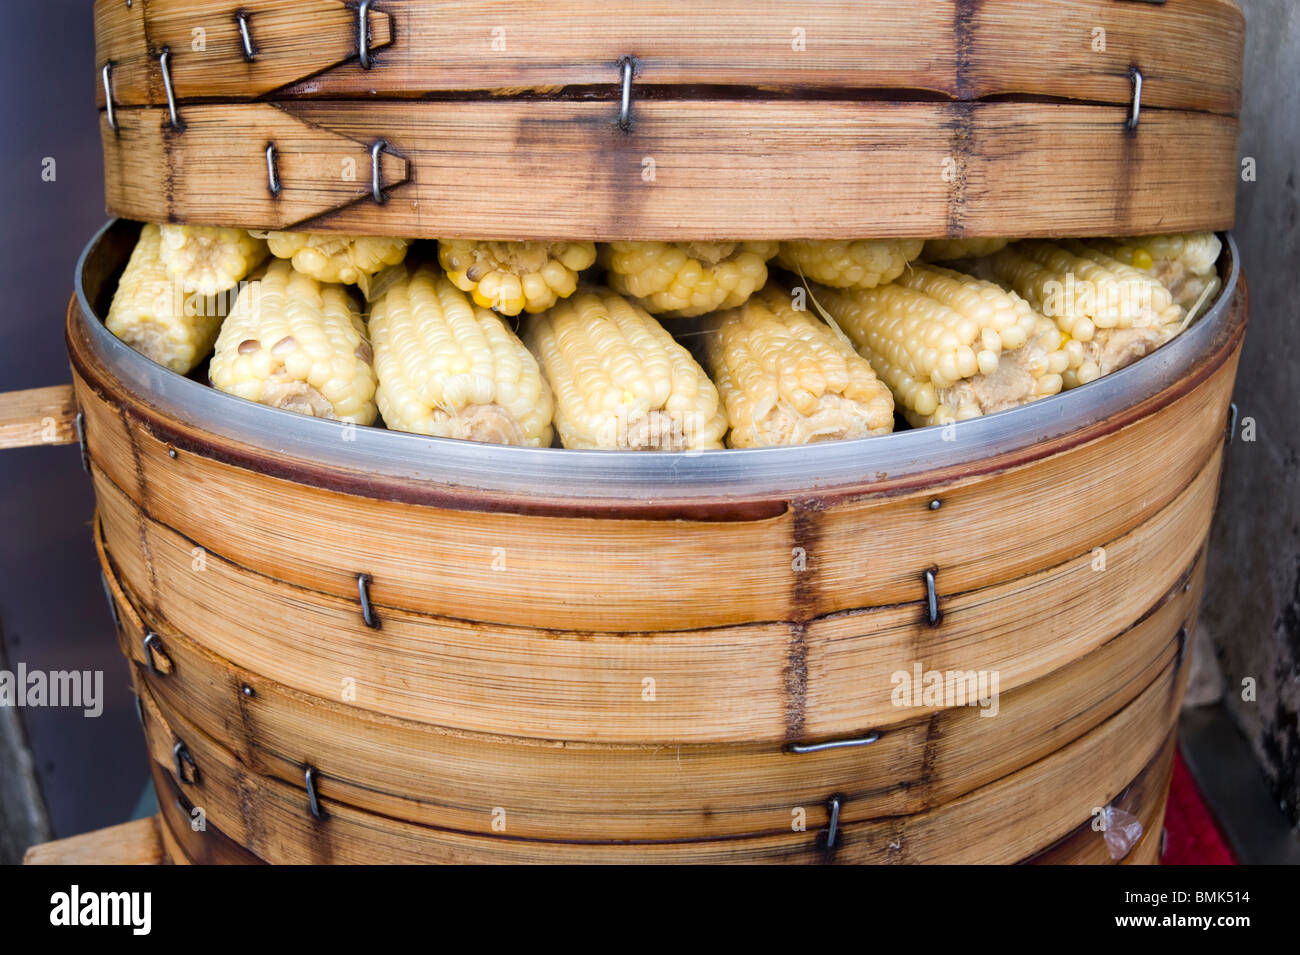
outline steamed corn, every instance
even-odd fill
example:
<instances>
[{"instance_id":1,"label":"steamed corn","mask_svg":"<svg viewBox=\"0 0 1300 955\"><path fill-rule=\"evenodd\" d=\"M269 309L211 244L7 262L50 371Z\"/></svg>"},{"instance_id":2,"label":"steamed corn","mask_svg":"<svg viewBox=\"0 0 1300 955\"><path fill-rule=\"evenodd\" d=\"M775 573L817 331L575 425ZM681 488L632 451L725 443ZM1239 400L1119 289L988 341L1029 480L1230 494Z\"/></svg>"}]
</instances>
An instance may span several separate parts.
<instances>
[{"instance_id":1,"label":"steamed corn","mask_svg":"<svg viewBox=\"0 0 1300 955\"><path fill-rule=\"evenodd\" d=\"M244 286L219 334L209 373L214 387L249 400L314 416L370 425L376 417L373 355L357 305L342 285L324 283L293 269L286 260L274 259L261 277Z\"/></svg>"},{"instance_id":2,"label":"steamed corn","mask_svg":"<svg viewBox=\"0 0 1300 955\"><path fill-rule=\"evenodd\" d=\"M494 309L507 316L543 311L576 291L578 274L592 265L596 258L595 244L590 242L569 242L440 240L438 248L439 261L450 279L458 288L471 294L476 304Z\"/></svg>"},{"instance_id":3,"label":"steamed corn","mask_svg":"<svg viewBox=\"0 0 1300 955\"><path fill-rule=\"evenodd\" d=\"M815 302L825 308L890 389L900 410L912 425L946 424L1013 407L1060 392L1072 360L1058 329L1023 300L989 282L934 266L917 266L891 284L867 290L812 289Z\"/></svg>"},{"instance_id":4,"label":"steamed corn","mask_svg":"<svg viewBox=\"0 0 1300 955\"><path fill-rule=\"evenodd\" d=\"M470 301L435 265L427 264L399 277L373 305L369 326L378 378L377 404L387 426L398 430L499 444L545 447L551 443L552 395L533 355L495 313Z\"/></svg>"},{"instance_id":5,"label":"steamed corn","mask_svg":"<svg viewBox=\"0 0 1300 955\"><path fill-rule=\"evenodd\" d=\"M375 276L386 268L400 264L406 255L411 240L381 236L356 236L287 232L269 232L265 237L271 253L279 258L290 260L295 269L321 282L357 285L368 298L372 295L371 283Z\"/></svg>"},{"instance_id":6,"label":"steamed corn","mask_svg":"<svg viewBox=\"0 0 1300 955\"><path fill-rule=\"evenodd\" d=\"M742 304L767 281L767 261L777 252L777 243L771 242L612 242L601 247L601 262L608 270L610 284L614 290L631 297L645 310L664 317L691 317Z\"/></svg>"},{"instance_id":7,"label":"steamed corn","mask_svg":"<svg viewBox=\"0 0 1300 955\"><path fill-rule=\"evenodd\" d=\"M779 264L809 280L834 288L872 288L891 281L903 272L909 263L918 257L925 243L919 239L867 239L869 240L791 241L781 242L776 258Z\"/></svg>"},{"instance_id":8,"label":"steamed corn","mask_svg":"<svg viewBox=\"0 0 1300 955\"><path fill-rule=\"evenodd\" d=\"M1115 259L1149 274L1169 290L1175 302L1192 316L1204 310L1221 287L1216 265L1222 250L1222 241L1212 232L1186 234L1146 236L1088 240L1086 244Z\"/></svg>"},{"instance_id":9,"label":"steamed corn","mask_svg":"<svg viewBox=\"0 0 1300 955\"><path fill-rule=\"evenodd\" d=\"M161 231L156 224L146 224L120 280L106 319L107 330L147 357L181 374L186 374L199 365L212 349L224 314L224 299L183 292L179 283L170 278L160 259Z\"/></svg>"},{"instance_id":10,"label":"steamed corn","mask_svg":"<svg viewBox=\"0 0 1300 955\"><path fill-rule=\"evenodd\" d=\"M968 238L970 239L926 240L920 259L930 262L954 260L989 255L1007 246L1011 240L1004 238Z\"/></svg>"},{"instance_id":11,"label":"steamed corn","mask_svg":"<svg viewBox=\"0 0 1300 955\"><path fill-rule=\"evenodd\" d=\"M547 311L526 321L524 339L537 357L555 395L555 427L565 448L644 450L696 450L720 448L727 425L717 390L690 353L642 308L608 289L585 287Z\"/></svg>"},{"instance_id":12,"label":"steamed corn","mask_svg":"<svg viewBox=\"0 0 1300 955\"><path fill-rule=\"evenodd\" d=\"M725 405L730 431L727 442L730 447L804 444L818 441L864 437L892 432L894 403L887 387L876 376L869 364L827 325L804 309L797 311L790 292L773 282L739 308L720 313L707 325L706 350L708 365Z\"/></svg>"},{"instance_id":13,"label":"steamed corn","mask_svg":"<svg viewBox=\"0 0 1300 955\"><path fill-rule=\"evenodd\" d=\"M1073 355L1082 357L1064 375L1065 387L1071 388L1123 368L1169 341L1185 327L1183 310L1174 302L1171 293L1150 275L1079 241L1066 239L1055 242L1032 240L1017 242L987 258L973 261L972 271L996 279L1026 298L1034 307L1053 320L1066 337Z\"/></svg>"},{"instance_id":14,"label":"steamed corn","mask_svg":"<svg viewBox=\"0 0 1300 955\"><path fill-rule=\"evenodd\" d=\"M184 291L192 291L207 296L231 290L267 257L267 243L243 230L205 226L162 224L160 228L160 259L168 275L178 282Z\"/></svg>"}]
</instances>

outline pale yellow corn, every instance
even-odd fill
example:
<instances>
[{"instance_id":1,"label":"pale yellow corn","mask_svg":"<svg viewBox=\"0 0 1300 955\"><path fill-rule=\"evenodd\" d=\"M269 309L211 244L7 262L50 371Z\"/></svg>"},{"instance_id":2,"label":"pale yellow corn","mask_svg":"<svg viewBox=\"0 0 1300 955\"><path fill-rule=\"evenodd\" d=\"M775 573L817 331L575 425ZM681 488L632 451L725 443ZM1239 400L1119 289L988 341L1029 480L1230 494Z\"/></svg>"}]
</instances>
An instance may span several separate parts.
<instances>
[{"instance_id":1,"label":"pale yellow corn","mask_svg":"<svg viewBox=\"0 0 1300 955\"><path fill-rule=\"evenodd\" d=\"M279 258L290 260L295 269L322 282L357 285L367 297L371 294L370 280L387 267L397 265L404 260L411 240L384 236L363 236L286 232L271 232L266 234L266 240L272 254Z\"/></svg>"},{"instance_id":2,"label":"pale yellow corn","mask_svg":"<svg viewBox=\"0 0 1300 955\"><path fill-rule=\"evenodd\" d=\"M814 302L825 308L893 393L897 405L912 425L945 424L1003 410L1060 392L1071 358L1055 325L1029 307L1028 303L992 283L934 266L915 266L893 283L868 290L841 290L813 287Z\"/></svg>"},{"instance_id":3,"label":"pale yellow corn","mask_svg":"<svg viewBox=\"0 0 1300 955\"><path fill-rule=\"evenodd\" d=\"M592 265L596 258L595 243L585 242L439 240L438 259L450 279L458 288L471 294L478 305L492 308L504 315L513 316L525 311L531 313L543 311L576 291L578 274Z\"/></svg>"},{"instance_id":4,"label":"pale yellow corn","mask_svg":"<svg viewBox=\"0 0 1300 955\"><path fill-rule=\"evenodd\" d=\"M436 266L427 263L395 281L373 305L369 325L378 379L377 404L387 426L391 429L498 444L544 447L551 445L553 397L533 355L495 313L470 301Z\"/></svg>"},{"instance_id":5,"label":"pale yellow corn","mask_svg":"<svg viewBox=\"0 0 1300 955\"><path fill-rule=\"evenodd\" d=\"M742 304L767 281L767 262L777 251L777 242L700 242L680 243L619 241L602 246L600 256L613 289L636 300L647 311L665 317L691 317Z\"/></svg>"},{"instance_id":6,"label":"pale yellow corn","mask_svg":"<svg viewBox=\"0 0 1300 955\"><path fill-rule=\"evenodd\" d=\"M232 289L267 257L267 243L243 230L217 227L162 224L160 228L160 259L168 274L179 283L184 291L195 291L203 295L212 295Z\"/></svg>"},{"instance_id":7,"label":"pale yellow corn","mask_svg":"<svg viewBox=\"0 0 1300 955\"><path fill-rule=\"evenodd\" d=\"M716 388L693 357L645 310L606 288L580 287L576 294L526 322L524 339L539 360L555 396L555 427L565 448L644 450L699 450L720 448L728 424Z\"/></svg>"},{"instance_id":8,"label":"pale yellow corn","mask_svg":"<svg viewBox=\"0 0 1300 955\"><path fill-rule=\"evenodd\" d=\"M1025 298L1036 310L1055 320L1063 333L1080 342L1089 342L1100 329L1158 326L1181 322L1183 314L1166 288L1149 275L1074 239L1056 241L1028 240L1014 243L986 258L973 261L971 270L982 277L991 278Z\"/></svg>"},{"instance_id":9,"label":"pale yellow corn","mask_svg":"<svg viewBox=\"0 0 1300 955\"><path fill-rule=\"evenodd\" d=\"M184 292L180 284L169 276L160 259L161 232L157 225L146 223L118 284L106 321L108 330L146 357L181 374L187 374L204 360L211 351L227 307L225 296L203 296L196 292Z\"/></svg>"},{"instance_id":10,"label":"pale yellow corn","mask_svg":"<svg viewBox=\"0 0 1300 955\"><path fill-rule=\"evenodd\" d=\"M274 259L262 275L244 286L219 334L209 373L214 387L253 401L305 414L359 424L371 424L376 417L373 354L358 307L343 285L322 283L292 268L286 260Z\"/></svg>"},{"instance_id":11,"label":"pale yellow corn","mask_svg":"<svg viewBox=\"0 0 1300 955\"><path fill-rule=\"evenodd\" d=\"M1212 232L1184 234L1144 236L1088 240L1086 244L1115 259L1149 274L1167 288L1178 305L1189 312L1199 306L1199 312L1207 308L1222 285L1216 266L1222 250L1222 241Z\"/></svg>"},{"instance_id":12,"label":"pale yellow corn","mask_svg":"<svg viewBox=\"0 0 1300 955\"><path fill-rule=\"evenodd\" d=\"M927 240L920 258L925 261L947 261L989 255L1005 247L1012 240L1005 238L971 238L967 239L945 239Z\"/></svg>"},{"instance_id":13,"label":"pale yellow corn","mask_svg":"<svg viewBox=\"0 0 1300 955\"><path fill-rule=\"evenodd\" d=\"M864 240L788 241L780 243L777 259L783 266L810 281L837 288L871 288L891 281L905 270L908 263L918 257L924 245L924 239L868 239Z\"/></svg>"},{"instance_id":14,"label":"pale yellow corn","mask_svg":"<svg viewBox=\"0 0 1300 955\"><path fill-rule=\"evenodd\" d=\"M805 308L797 311L790 292L776 283L771 283L739 308L719 313L706 328L707 364L725 404L730 429L727 444L735 448L813 443L818 441L864 437L892 432L894 403L887 387L878 379L865 359L820 319Z\"/></svg>"}]
</instances>

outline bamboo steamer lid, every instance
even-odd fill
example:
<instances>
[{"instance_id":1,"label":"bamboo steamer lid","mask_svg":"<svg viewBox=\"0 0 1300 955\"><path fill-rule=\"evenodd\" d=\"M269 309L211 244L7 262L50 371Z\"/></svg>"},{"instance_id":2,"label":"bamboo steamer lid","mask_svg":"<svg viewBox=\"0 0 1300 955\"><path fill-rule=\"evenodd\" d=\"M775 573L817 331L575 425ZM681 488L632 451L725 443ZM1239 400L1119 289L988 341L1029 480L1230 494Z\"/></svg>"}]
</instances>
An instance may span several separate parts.
<instances>
[{"instance_id":1,"label":"bamboo steamer lid","mask_svg":"<svg viewBox=\"0 0 1300 955\"><path fill-rule=\"evenodd\" d=\"M109 212L139 220L417 237L643 239L669 240L1126 234L1230 228L1233 216L1245 20L1233 0L846 0L799 6L782 0L644 0L591 6L582 0L534 0L509 4L479 0L97 0L95 8L99 103Z\"/></svg>"}]
</instances>

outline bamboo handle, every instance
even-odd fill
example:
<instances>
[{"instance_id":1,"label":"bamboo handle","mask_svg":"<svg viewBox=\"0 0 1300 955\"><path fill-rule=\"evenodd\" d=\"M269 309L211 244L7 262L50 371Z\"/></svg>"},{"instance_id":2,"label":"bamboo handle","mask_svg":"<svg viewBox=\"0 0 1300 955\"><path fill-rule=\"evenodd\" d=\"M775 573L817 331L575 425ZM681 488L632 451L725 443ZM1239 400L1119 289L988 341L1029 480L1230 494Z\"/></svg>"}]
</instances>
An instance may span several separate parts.
<instances>
[{"instance_id":1,"label":"bamboo handle","mask_svg":"<svg viewBox=\"0 0 1300 955\"><path fill-rule=\"evenodd\" d=\"M77 409L72 385L59 385L0 394L0 449L44 445L60 445L76 443L78 439L75 424Z\"/></svg>"}]
</instances>

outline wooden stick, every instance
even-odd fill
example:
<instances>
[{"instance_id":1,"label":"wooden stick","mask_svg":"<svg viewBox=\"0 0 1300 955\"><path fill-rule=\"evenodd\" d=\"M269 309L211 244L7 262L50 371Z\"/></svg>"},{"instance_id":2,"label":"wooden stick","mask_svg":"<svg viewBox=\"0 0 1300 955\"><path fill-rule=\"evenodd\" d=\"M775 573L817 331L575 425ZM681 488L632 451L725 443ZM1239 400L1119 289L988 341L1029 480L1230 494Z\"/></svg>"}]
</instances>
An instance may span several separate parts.
<instances>
[{"instance_id":1,"label":"wooden stick","mask_svg":"<svg viewBox=\"0 0 1300 955\"><path fill-rule=\"evenodd\" d=\"M78 440L75 428L77 408L72 385L59 385L0 394L0 449L23 447L46 444L55 445L74 443Z\"/></svg>"},{"instance_id":2,"label":"wooden stick","mask_svg":"<svg viewBox=\"0 0 1300 955\"><path fill-rule=\"evenodd\" d=\"M165 862L157 817L149 817L31 847L24 857L24 865L67 865L84 866L107 865L159 865Z\"/></svg>"}]
</instances>

